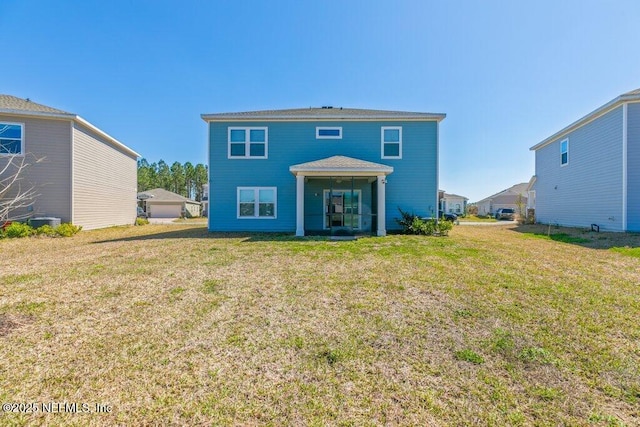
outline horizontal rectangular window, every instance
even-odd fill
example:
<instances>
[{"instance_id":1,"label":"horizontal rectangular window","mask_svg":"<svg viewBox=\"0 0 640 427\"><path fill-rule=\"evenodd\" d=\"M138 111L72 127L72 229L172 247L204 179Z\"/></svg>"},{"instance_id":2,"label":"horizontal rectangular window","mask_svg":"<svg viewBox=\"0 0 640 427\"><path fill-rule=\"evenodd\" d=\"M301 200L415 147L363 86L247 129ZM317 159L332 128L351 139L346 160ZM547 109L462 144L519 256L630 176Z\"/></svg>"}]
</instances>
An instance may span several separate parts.
<instances>
[{"instance_id":1,"label":"horizontal rectangular window","mask_svg":"<svg viewBox=\"0 0 640 427\"><path fill-rule=\"evenodd\" d=\"M342 127L316 127L316 139L342 139Z\"/></svg>"},{"instance_id":2,"label":"horizontal rectangular window","mask_svg":"<svg viewBox=\"0 0 640 427\"><path fill-rule=\"evenodd\" d=\"M237 198L238 204L237 217L240 219L275 219L277 210L277 191L276 187L238 187L237 192Z\"/></svg>"},{"instance_id":3,"label":"horizontal rectangular window","mask_svg":"<svg viewBox=\"0 0 640 427\"><path fill-rule=\"evenodd\" d=\"M20 155L24 154L24 143L23 139L24 131L24 124L18 123L0 122L0 155Z\"/></svg>"},{"instance_id":4,"label":"horizontal rectangular window","mask_svg":"<svg viewBox=\"0 0 640 427\"><path fill-rule=\"evenodd\" d=\"M268 156L268 132L267 127L228 127L228 158L251 158L266 159Z\"/></svg>"},{"instance_id":5,"label":"horizontal rectangular window","mask_svg":"<svg viewBox=\"0 0 640 427\"><path fill-rule=\"evenodd\" d=\"M381 143L382 159L402 159L402 127L382 127L381 132Z\"/></svg>"},{"instance_id":6,"label":"horizontal rectangular window","mask_svg":"<svg viewBox=\"0 0 640 427\"><path fill-rule=\"evenodd\" d=\"M566 139L562 141L561 141L560 145L561 157L561 165L565 165L568 164L568 159L569 141L570 140Z\"/></svg>"}]
</instances>

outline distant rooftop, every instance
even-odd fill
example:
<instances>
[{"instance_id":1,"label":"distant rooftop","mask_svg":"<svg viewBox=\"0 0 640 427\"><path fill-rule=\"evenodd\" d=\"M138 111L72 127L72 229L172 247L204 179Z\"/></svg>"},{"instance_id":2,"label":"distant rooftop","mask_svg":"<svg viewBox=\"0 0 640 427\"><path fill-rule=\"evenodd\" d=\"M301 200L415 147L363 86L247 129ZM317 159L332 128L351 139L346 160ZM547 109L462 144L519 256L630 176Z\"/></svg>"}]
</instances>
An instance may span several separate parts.
<instances>
[{"instance_id":1,"label":"distant rooftop","mask_svg":"<svg viewBox=\"0 0 640 427\"><path fill-rule=\"evenodd\" d=\"M9 95L0 94L0 112L27 112L44 113L64 115L75 116L74 114L34 102L29 99L24 99Z\"/></svg>"},{"instance_id":2,"label":"distant rooftop","mask_svg":"<svg viewBox=\"0 0 640 427\"><path fill-rule=\"evenodd\" d=\"M446 116L445 114L437 113L415 112L363 109L323 106L325 107L316 107L289 109L252 111L205 114L201 116L205 121L242 120L252 119L263 120L289 120L312 119L382 119L430 120L443 120Z\"/></svg>"}]
</instances>

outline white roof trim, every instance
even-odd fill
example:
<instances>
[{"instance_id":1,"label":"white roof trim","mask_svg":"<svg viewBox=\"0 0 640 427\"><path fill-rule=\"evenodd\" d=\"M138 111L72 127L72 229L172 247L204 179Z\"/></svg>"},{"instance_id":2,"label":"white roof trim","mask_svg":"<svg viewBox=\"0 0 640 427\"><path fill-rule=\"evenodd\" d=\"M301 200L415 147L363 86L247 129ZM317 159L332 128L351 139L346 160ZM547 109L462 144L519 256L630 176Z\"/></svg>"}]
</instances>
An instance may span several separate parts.
<instances>
[{"instance_id":1,"label":"white roof trim","mask_svg":"<svg viewBox=\"0 0 640 427\"><path fill-rule=\"evenodd\" d=\"M107 133L98 128L78 115L72 114L43 112L8 109L4 109L0 108L0 114L3 114L19 116L38 117L47 118L71 120L84 126L108 140L111 144L135 157L142 157L140 154L125 145Z\"/></svg>"},{"instance_id":2,"label":"white roof trim","mask_svg":"<svg viewBox=\"0 0 640 427\"><path fill-rule=\"evenodd\" d=\"M628 102L640 102L640 93L635 93L631 94L624 94L619 96L576 121L530 148L531 152L537 150L551 143L573 131L583 126L622 105Z\"/></svg>"},{"instance_id":3,"label":"white roof trim","mask_svg":"<svg viewBox=\"0 0 640 427\"><path fill-rule=\"evenodd\" d=\"M335 156L326 159L322 159L297 165L293 165L289 167L290 172L297 176L299 174L307 176L334 176L338 175L361 176L387 175L393 173L393 167L385 165L357 159L349 158L342 156ZM354 160L363 163L359 166L355 165L351 166L324 166L318 162L328 161L336 157L342 157L346 160Z\"/></svg>"},{"instance_id":4,"label":"white roof trim","mask_svg":"<svg viewBox=\"0 0 640 427\"><path fill-rule=\"evenodd\" d=\"M114 145L119 148L129 153L134 156L138 157L142 157L141 155L128 147L116 139L79 116L75 115L74 118L75 121L87 127L110 141Z\"/></svg>"}]
</instances>

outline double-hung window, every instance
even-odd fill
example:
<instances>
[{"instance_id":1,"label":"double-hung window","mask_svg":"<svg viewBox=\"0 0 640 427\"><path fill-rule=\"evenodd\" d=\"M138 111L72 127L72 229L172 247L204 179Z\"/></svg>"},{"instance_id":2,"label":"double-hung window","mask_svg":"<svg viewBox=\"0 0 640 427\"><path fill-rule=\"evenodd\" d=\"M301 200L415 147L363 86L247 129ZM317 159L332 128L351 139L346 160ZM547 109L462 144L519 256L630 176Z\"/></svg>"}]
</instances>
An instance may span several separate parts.
<instances>
[{"instance_id":1,"label":"double-hung window","mask_svg":"<svg viewBox=\"0 0 640 427\"><path fill-rule=\"evenodd\" d=\"M277 212L277 191L276 187L238 187L237 192L237 201L238 205L237 216L240 219L275 219Z\"/></svg>"},{"instance_id":2,"label":"double-hung window","mask_svg":"<svg viewBox=\"0 0 640 427\"><path fill-rule=\"evenodd\" d=\"M5 155L24 155L24 125L19 123L0 122L0 156Z\"/></svg>"},{"instance_id":3,"label":"double-hung window","mask_svg":"<svg viewBox=\"0 0 640 427\"><path fill-rule=\"evenodd\" d=\"M267 127L228 127L228 158L232 159L239 158L247 158L266 159L268 156L268 131Z\"/></svg>"},{"instance_id":4,"label":"double-hung window","mask_svg":"<svg viewBox=\"0 0 640 427\"><path fill-rule=\"evenodd\" d=\"M402 127L382 127L381 132L381 141L382 159L402 159Z\"/></svg>"},{"instance_id":5,"label":"double-hung window","mask_svg":"<svg viewBox=\"0 0 640 427\"><path fill-rule=\"evenodd\" d=\"M565 139L560 142L561 159L561 166L567 165L568 163L569 139Z\"/></svg>"}]
</instances>

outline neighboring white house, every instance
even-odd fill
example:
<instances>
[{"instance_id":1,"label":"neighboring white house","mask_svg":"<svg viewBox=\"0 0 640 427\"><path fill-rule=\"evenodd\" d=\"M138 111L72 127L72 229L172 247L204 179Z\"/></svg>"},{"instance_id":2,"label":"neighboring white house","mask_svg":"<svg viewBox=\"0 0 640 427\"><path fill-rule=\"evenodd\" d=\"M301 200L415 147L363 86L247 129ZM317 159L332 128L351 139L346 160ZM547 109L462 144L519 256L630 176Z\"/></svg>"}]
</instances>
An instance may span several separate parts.
<instances>
[{"instance_id":1,"label":"neighboring white house","mask_svg":"<svg viewBox=\"0 0 640 427\"><path fill-rule=\"evenodd\" d=\"M197 217L201 215L201 204L198 202L161 188L157 188L138 193L138 199L142 201L143 205L147 214L151 218L168 218L191 217Z\"/></svg>"},{"instance_id":2,"label":"neighboring white house","mask_svg":"<svg viewBox=\"0 0 640 427\"><path fill-rule=\"evenodd\" d=\"M453 213L457 215L462 215L466 213L466 208L468 200L466 197L454 194L450 194L442 191L440 193L440 210L447 213Z\"/></svg>"},{"instance_id":3,"label":"neighboring white house","mask_svg":"<svg viewBox=\"0 0 640 427\"><path fill-rule=\"evenodd\" d=\"M503 208L511 208L517 213L524 215L528 200L527 189L530 183L520 183L502 191L492 195L477 202L475 204L478 208L478 215L494 215L497 210Z\"/></svg>"},{"instance_id":4,"label":"neighboring white house","mask_svg":"<svg viewBox=\"0 0 640 427\"><path fill-rule=\"evenodd\" d=\"M579 227L589 227L595 223L601 230L620 231L640 231L640 88L619 96L547 138L531 148L535 153L536 168L534 189L536 197L536 218L537 222Z\"/></svg>"},{"instance_id":5,"label":"neighboring white house","mask_svg":"<svg viewBox=\"0 0 640 427\"><path fill-rule=\"evenodd\" d=\"M209 210L209 184L204 184L202 187L202 215L204 216L208 216Z\"/></svg>"},{"instance_id":6,"label":"neighboring white house","mask_svg":"<svg viewBox=\"0 0 640 427\"><path fill-rule=\"evenodd\" d=\"M536 193L535 189L536 177L534 174L529 182L527 186L527 211L534 209L535 211L536 203Z\"/></svg>"},{"instance_id":7,"label":"neighboring white house","mask_svg":"<svg viewBox=\"0 0 640 427\"><path fill-rule=\"evenodd\" d=\"M137 168L138 154L108 134L77 115L13 96L0 94L0 172L12 161L14 165L22 159L30 165L21 172L20 186L33 186L37 195L32 203L9 213L9 218L19 218L52 217L81 226L86 230L117 225L133 224L136 216ZM4 174L11 174L10 168Z\"/></svg>"}]
</instances>

